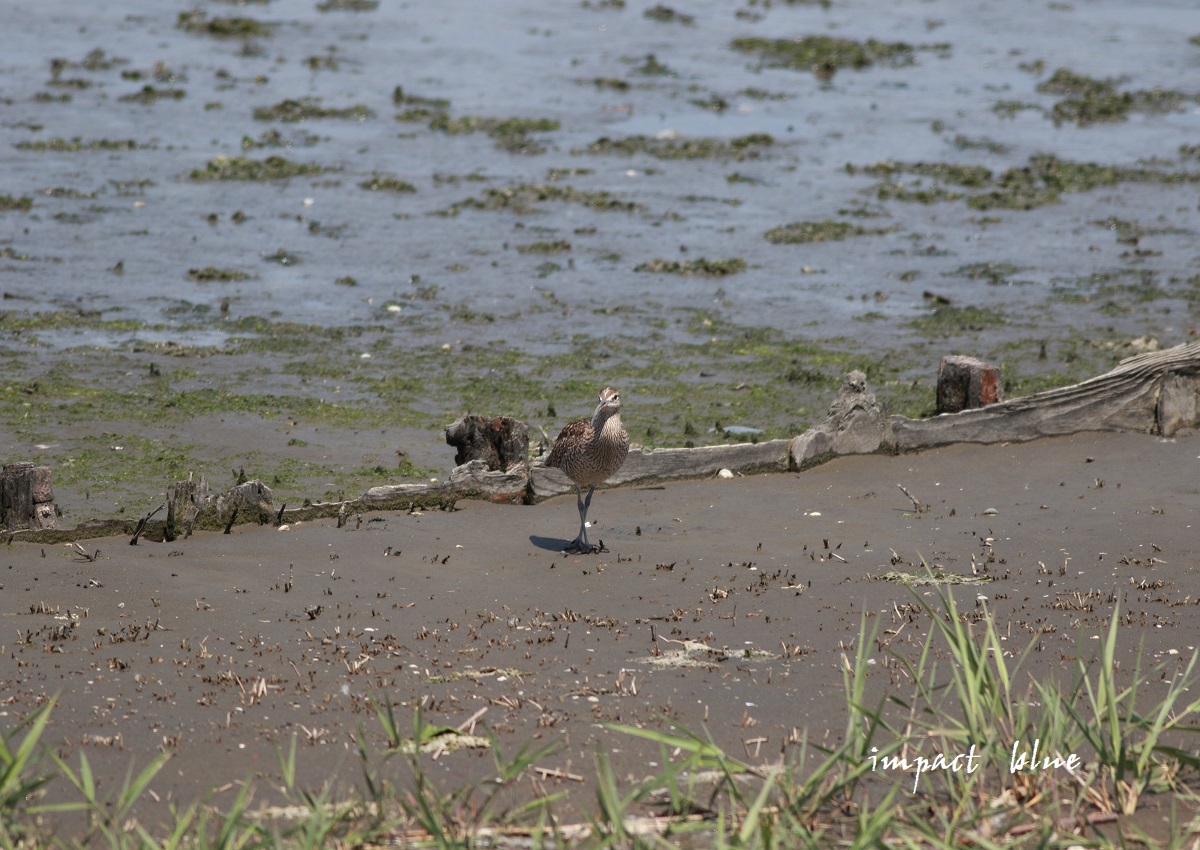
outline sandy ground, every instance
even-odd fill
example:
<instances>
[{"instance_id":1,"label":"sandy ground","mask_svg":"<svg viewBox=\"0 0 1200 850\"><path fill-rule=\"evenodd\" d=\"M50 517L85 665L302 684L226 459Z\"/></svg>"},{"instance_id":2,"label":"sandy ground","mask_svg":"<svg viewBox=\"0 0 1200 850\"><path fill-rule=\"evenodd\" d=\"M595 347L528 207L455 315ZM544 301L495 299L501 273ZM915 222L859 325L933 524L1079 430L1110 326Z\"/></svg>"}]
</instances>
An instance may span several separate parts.
<instances>
[{"instance_id":1,"label":"sandy ground","mask_svg":"<svg viewBox=\"0 0 1200 850\"><path fill-rule=\"evenodd\" d=\"M583 777L561 783L575 806L591 808L596 750L609 751L621 776L647 776L661 758L657 745L602 728L601 720L668 729L667 716L750 762L777 760L796 730L837 740L846 724L841 678L843 652L855 643L863 611L877 618L882 636L870 682L878 695L910 695L912 686L886 661L887 649L912 657L930 627L914 596L937 591L877 579L892 570L920 572L923 558L938 572L989 575L995 582L953 589L964 609L985 604L1016 652L1042 634L1026 670L1036 677L1068 671L1077 653L1091 653L1112 611L1111 593L1123 593L1123 665L1164 662L1169 679L1200 644L1200 537L1194 528L1200 479L1200 437L1193 432L1172 440L1132 434L1089 434L1016 445L950 447L917 455L847 457L806 472L600 491L592 503L593 533L610 549L605 555L565 557L559 550L578 525L573 496L532 507L463 503L454 512L372 514L339 530L331 519L277 529L248 527L163 544L112 539L85 542L94 562L67 548L14 543L0 551L0 729L8 729L53 694L60 696L47 737L72 765L84 751L102 779L102 793L115 793L131 764L142 766L164 749L174 754L150 787L161 804L191 802L216 787L215 804L230 800L241 780L257 779L257 801L272 801L279 774L277 751L297 735L300 783L314 789L330 777L342 791L362 777L353 739L360 732L382 748L383 733L368 700L388 697L406 731L418 704L431 724L457 726L476 714L507 751L554 742L561 748L538 764ZM427 760L431 777L448 788L493 766L485 751L469 750ZM931 509L918 515L898 484Z\"/></svg>"}]
</instances>

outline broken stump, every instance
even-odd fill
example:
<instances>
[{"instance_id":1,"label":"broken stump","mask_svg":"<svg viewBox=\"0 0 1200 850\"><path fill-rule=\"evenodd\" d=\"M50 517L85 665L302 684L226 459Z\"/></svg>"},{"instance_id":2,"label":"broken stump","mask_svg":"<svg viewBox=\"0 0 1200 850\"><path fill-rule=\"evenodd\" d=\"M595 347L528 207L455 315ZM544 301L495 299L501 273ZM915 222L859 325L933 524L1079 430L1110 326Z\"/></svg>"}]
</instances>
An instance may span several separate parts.
<instances>
[{"instance_id":1,"label":"broken stump","mask_svg":"<svg viewBox=\"0 0 1200 850\"><path fill-rule=\"evenodd\" d=\"M464 415L445 428L445 437L448 444L456 448L455 466L462 466L473 460L485 460L489 471L508 472L518 465L524 467L528 465L529 440L529 428L526 422L503 416L488 418L478 415Z\"/></svg>"},{"instance_id":2,"label":"broken stump","mask_svg":"<svg viewBox=\"0 0 1200 850\"><path fill-rule=\"evenodd\" d=\"M49 529L54 527L57 514L57 509L53 502L52 471L50 467L38 466L31 462L19 462L6 465L0 471L0 525L10 531L29 529Z\"/></svg>"},{"instance_id":3,"label":"broken stump","mask_svg":"<svg viewBox=\"0 0 1200 850\"><path fill-rule=\"evenodd\" d=\"M964 410L977 409L1004 400L1003 383L1000 368L971 357L955 355L943 356L939 364L937 387L937 413L957 413Z\"/></svg>"}]
</instances>

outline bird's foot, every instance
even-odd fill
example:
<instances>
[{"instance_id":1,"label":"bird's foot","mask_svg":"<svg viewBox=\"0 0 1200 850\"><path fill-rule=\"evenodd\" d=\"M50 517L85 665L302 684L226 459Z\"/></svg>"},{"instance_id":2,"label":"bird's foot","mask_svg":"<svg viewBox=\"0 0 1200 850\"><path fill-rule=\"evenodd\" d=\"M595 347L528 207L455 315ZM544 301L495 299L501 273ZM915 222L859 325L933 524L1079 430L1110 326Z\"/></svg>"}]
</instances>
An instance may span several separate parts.
<instances>
[{"instance_id":1,"label":"bird's foot","mask_svg":"<svg viewBox=\"0 0 1200 850\"><path fill-rule=\"evenodd\" d=\"M610 552L601 540L597 543L590 543L577 539L567 544L562 551L565 554L597 554Z\"/></svg>"}]
</instances>

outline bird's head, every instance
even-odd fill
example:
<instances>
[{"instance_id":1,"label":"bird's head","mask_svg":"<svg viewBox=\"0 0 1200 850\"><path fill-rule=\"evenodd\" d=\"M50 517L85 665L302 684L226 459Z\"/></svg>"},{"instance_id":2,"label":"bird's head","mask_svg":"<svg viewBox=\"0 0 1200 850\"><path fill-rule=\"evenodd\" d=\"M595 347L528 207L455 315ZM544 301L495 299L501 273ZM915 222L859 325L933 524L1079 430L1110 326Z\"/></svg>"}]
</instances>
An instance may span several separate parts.
<instances>
[{"instance_id":1,"label":"bird's head","mask_svg":"<svg viewBox=\"0 0 1200 850\"><path fill-rule=\"evenodd\" d=\"M602 422L609 417L620 412L621 404L620 394L614 389L610 387L606 387L598 393L599 402L595 410L593 417L593 422L596 423Z\"/></svg>"}]
</instances>

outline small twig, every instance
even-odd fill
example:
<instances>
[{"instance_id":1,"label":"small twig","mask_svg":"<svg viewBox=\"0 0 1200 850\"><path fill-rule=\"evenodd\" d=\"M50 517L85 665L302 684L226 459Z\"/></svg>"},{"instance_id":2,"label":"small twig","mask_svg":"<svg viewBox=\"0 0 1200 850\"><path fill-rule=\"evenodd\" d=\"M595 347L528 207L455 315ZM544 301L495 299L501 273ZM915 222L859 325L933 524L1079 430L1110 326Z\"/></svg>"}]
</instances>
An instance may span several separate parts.
<instances>
[{"instance_id":1,"label":"small twig","mask_svg":"<svg viewBox=\"0 0 1200 850\"><path fill-rule=\"evenodd\" d=\"M139 521L129 545L136 546L139 538L144 531L149 520L156 514L166 506L166 501L146 515Z\"/></svg>"},{"instance_id":2,"label":"small twig","mask_svg":"<svg viewBox=\"0 0 1200 850\"><path fill-rule=\"evenodd\" d=\"M93 562L97 560L100 553L98 548L94 553L90 553L86 550L78 543L72 542L70 546L74 547L77 556L76 560L80 560L88 562Z\"/></svg>"},{"instance_id":3,"label":"small twig","mask_svg":"<svg viewBox=\"0 0 1200 850\"><path fill-rule=\"evenodd\" d=\"M230 518L224 529L224 534L230 534L238 513L239 507L235 506L232 511Z\"/></svg>"},{"instance_id":4,"label":"small twig","mask_svg":"<svg viewBox=\"0 0 1200 850\"><path fill-rule=\"evenodd\" d=\"M483 706L457 727L458 731L467 734L473 734L476 722L487 712L488 706Z\"/></svg>"},{"instance_id":5,"label":"small twig","mask_svg":"<svg viewBox=\"0 0 1200 850\"><path fill-rule=\"evenodd\" d=\"M919 514L928 510L928 506L923 505L916 497L914 497L904 485L898 484L899 489L907 496L912 503L916 512Z\"/></svg>"},{"instance_id":6,"label":"small twig","mask_svg":"<svg viewBox=\"0 0 1200 850\"><path fill-rule=\"evenodd\" d=\"M283 516L286 506L286 502L284 502L277 513L275 522L275 526L278 527L283 524Z\"/></svg>"},{"instance_id":7,"label":"small twig","mask_svg":"<svg viewBox=\"0 0 1200 850\"><path fill-rule=\"evenodd\" d=\"M540 775L543 780L551 778L556 779L565 779L571 781L582 783L586 781L584 776L579 775L567 772L557 768L553 768L533 767Z\"/></svg>"}]
</instances>

